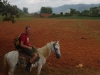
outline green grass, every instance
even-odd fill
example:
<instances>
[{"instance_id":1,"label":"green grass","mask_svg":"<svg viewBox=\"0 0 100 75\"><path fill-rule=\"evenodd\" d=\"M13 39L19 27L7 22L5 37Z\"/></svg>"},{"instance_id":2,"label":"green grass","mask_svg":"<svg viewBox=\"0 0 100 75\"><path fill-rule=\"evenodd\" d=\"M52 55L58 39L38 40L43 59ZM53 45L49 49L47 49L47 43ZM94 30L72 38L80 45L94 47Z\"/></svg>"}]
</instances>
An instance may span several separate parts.
<instances>
[{"instance_id":1,"label":"green grass","mask_svg":"<svg viewBox=\"0 0 100 75\"><path fill-rule=\"evenodd\" d=\"M18 17L20 18L15 18L16 22L18 20L24 21L27 20L31 20L35 18L31 17Z\"/></svg>"},{"instance_id":2,"label":"green grass","mask_svg":"<svg viewBox=\"0 0 100 75\"><path fill-rule=\"evenodd\" d=\"M100 20L100 17L91 17L79 16L68 16L66 17L57 17L58 19L90 19L93 20L91 19L95 20L93 19ZM55 18L56 18L56 17L55 17Z\"/></svg>"},{"instance_id":3,"label":"green grass","mask_svg":"<svg viewBox=\"0 0 100 75\"><path fill-rule=\"evenodd\" d=\"M61 19L94 19L92 20L96 19L94 20L100 20L100 17L88 17L76 16L70 16L66 17L56 17L54 18ZM16 22L18 20L24 21L26 20L30 20L34 19L34 17L22 16L20 17L18 18L20 19L16 18L15 17ZM3 19L3 18L0 14L0 21L4 20Z\"/></svg>"},{"instance_id":4,"label":"green grass","mask_svg":"<svg viewBox=\"0 0 100 75\"><path fill-rule=\"evenodd\" d=\"M0 21L4 20L3 19L3 18L0 14Z\"/></svg>"},{"instance_id":5,"label":"green grass","mask_svg":"<svg viewBox=\"0 0 100 75\"><path fill-rule=\"evenodd\" d=\"M24 17L15 18L15 21L21 20L19 21L31 20L35 18L31 17L28 17L22 16ZM0 21L2 21L3 20L3 16L0 15Z\"/></svg>"}]
</instances>

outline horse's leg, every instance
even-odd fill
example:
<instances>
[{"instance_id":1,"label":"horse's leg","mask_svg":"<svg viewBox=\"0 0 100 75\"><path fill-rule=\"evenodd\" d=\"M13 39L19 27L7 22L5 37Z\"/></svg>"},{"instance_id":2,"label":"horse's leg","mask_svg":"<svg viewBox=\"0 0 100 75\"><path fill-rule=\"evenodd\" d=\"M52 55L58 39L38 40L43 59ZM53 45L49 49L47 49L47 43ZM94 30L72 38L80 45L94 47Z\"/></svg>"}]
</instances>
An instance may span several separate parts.
<instances>
[{"instance_id":1,"label":"horse's leg","mask_svg":"<svg viewBox=\"0 0 100 75\"><path fill-rule=\"evenodd\" d=\"M8 73L10 75L14 75L15 65L14 67L10 67L10 69Z\"/></svg>"},{"instance_id":2,"label":"horse's leg","mask_svg":"<svg viewBox=\"0 0 100 75\"><path fill-rule=\"evenodd\" d=\"M7 58L7 62L9 66L9 73L7 74L11 75L14 75L15 68L18 61L18 56L19 56L18 52L14 51L12 51L12 52L8 54Z\"/></svg>"},{"instance_id":3,"label":"horse's leg","mask_svg":"<svg viewBox=\"0 0 100 75\"><path fill-rule=\"evenodd\" d=\"M42 65L39 65L38 67L38 71L37 75L41 75L40 74L42 68Z\"/></svg>"},{"instance_id":4,"label":"horse's leg","mask_svg":"<svg viewBox=\"0 0 100 75\"><path fill-rule=\"evenodd\" d=\"M16 65L18 61L19 60L15 60L12 65L10 61L9 67L10 67L9 71L9 75L14 75L14 70L15 72Z\"/></svg>"}]
</instances>

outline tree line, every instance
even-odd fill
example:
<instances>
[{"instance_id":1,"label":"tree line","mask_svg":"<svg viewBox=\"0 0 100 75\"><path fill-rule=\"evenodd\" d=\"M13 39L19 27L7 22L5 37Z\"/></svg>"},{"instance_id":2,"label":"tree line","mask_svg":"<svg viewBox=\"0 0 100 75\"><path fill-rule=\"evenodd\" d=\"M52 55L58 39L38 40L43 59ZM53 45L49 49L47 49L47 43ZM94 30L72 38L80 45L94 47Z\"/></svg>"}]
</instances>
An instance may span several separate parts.
<instances>
[{"instance_id":1,"label":"tree line","mask_svg":"<svg viewBox=\"0 0 100 75\"><path fill-rule=\"evenodd\" d=\"M56 15L58 14L55 14L54 12L52 17L59 17L63 16L61 17L72 16L80 16L93 17L100 17L100 6L96 7L92 7L88 10L86 10L80 11L82 12L75 10L77 9L70 8L70 12L65 12L67 13L60 12L60 14Z\"/></svg>"},{"instance_id":2,"label":"tree line","mask_svg":"<svg viewBox=\"0 0 100 75\"><path fill-rule=\"evenodd\" d=\"M41 7L40 12L36 12L34 13L35 15L44 14L52 14L51 18L52 17L59 17L74 16L81 16L96 17L100 17L100 6L96 7L92 7L88 10L80 11L82 12L75 10L77 9L70 8L70 13L66 12L67 13L60 12L59 14L53 13L52 8L50 7ZM3 17L4 16L3 22L4 21L12 21L13 24L15 21L14 17L15 18L19 18L19 16L24 14L28 14L28 8L27 7L23 7L23 10L22 10L15 5L10 5L8 1L6 0L0 0L0 13Z\"/></svg>"},{"instance_id":3,"label":"tree line","mask_svg":"<svg viewBox=\"0 0 100 75\"><path fill-rule=\"evenodd\" d=\"M88 10L85 10L81 12L71 8L70 11L70 16L74 16L72 15L78 16L82 16L95 17L100 17L100 6L96 7L92 7ZM66 12L65 14L67 14Z\"/></svg>"},{"instance_id":4,"label":"tree line","mask_svg":"<svg viewBox=\"0 0 100 75\"><path fill-rule=\"evenodd\" d=\"M80 16L93 17L100 17L100 6L97 7L92 7L88 10L84 10L80 12L80 11L75 10L77 9L70 8L70 12L65 12L67 13L60 12L59 14L53 13L52 8L50 7L41 7L40 11L41 12L36 14L52 14L51 18L52 17L60 17L73 16Z\"/></svg>"}]
</instances>

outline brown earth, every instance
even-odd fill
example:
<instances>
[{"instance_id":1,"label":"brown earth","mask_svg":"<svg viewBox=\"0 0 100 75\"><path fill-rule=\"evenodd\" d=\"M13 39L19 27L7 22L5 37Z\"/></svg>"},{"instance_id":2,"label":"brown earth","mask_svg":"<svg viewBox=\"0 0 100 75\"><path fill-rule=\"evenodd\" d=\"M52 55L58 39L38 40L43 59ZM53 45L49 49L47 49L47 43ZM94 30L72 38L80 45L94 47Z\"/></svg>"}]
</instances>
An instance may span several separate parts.
<instances>
[{"instance_id":1,"label":"brown earth","mask_svg":"<svg viewBox=\"0 0 100 75\"><path fill-rule=\"evenodd\" d=\"M40 15L46 18L47 18L53 15L51 14L42 14Z\"/></svg>"},{"instance_id":2,"label":"brown earth","mask_svg":"<svg viewBox=\"0 0 100 75\"><path fill-rule=\"evenodd\" d=\"M35 47L39 48L45 45L49 42L54 41L60 41L61 57L59 60L52 54L50 56L47 60L47 64L52 67L52 66L55 67L60 66L64 68L69 67L74 67L79 64L83 64L84 67L88 67L89 68L94 67L99 70L100 70L100 20L85 20L67 19L32 19L34 20L16 21L15 25L10 22L1 22L0 20L0 57L3 57L5 53L9 52L10 51L14 50L13 39L19 34L20 34L25 31L24 30L25 26L31 26L32 30L30 31L32 32L30 37L30 41L32 45L37 46Z\"/></svg>"}]
</instances>

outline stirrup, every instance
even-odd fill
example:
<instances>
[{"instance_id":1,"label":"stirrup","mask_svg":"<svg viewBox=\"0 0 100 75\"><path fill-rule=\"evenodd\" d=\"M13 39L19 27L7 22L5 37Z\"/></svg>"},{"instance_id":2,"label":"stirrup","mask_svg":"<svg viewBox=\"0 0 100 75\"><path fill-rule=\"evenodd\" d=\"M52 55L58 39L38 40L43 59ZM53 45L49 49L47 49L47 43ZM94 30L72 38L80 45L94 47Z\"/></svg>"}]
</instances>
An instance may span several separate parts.
<instances>
[{"instance_id":1,"label":"stirrup","mask_svg":"<svg viewBox=\"0 0 100 75\"><path fill-rule=\"evenodd\" d=\"M34 63L38 61L39 61L40 57L38 56L34 61Z\"/></svg>"},{"instance_id":2,"label":"stirrup","mask_svg":"<svg viewBox=\"0 0 100 75\"><path fill-rule=\"evenodd\" d=\"M26 66L25 69L26 71L30 72L31 65L30 67L28 66Z\"/></svg>"}]
</instances>

